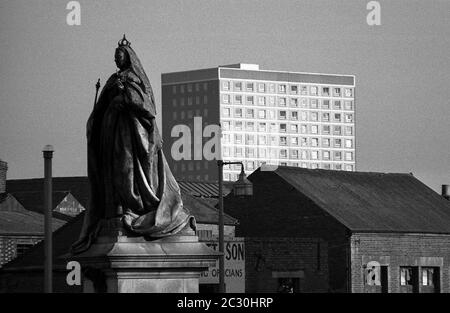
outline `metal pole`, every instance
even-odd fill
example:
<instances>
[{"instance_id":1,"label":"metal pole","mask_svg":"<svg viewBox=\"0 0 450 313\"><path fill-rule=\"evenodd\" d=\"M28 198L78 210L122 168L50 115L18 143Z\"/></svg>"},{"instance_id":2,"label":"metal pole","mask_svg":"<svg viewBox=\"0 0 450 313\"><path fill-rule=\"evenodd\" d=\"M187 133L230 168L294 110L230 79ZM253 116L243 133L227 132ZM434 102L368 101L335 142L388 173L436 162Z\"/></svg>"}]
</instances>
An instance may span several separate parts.
<instances>
[{"instance_id":1,"label":"metal pole","mask_svg":"<svg viewBox=\"0 0 450 313\"><path fill-rule=\"evenodd\" d=\"M224 251L224 216L223 193L223 165L239 164L243 167L243 162L223 162L222 160L218 160L217 163L218 167L219 197L219 251L221 254L219 257L219 293L226 293L225 278Z\"/></svg>"},{"instance_id":2,"label":"metal pole","mask_svg":"<svg viewBox=\"0 0 450 313\"><path fill-rule=\"evenodd\" d=\"M219 251L221 254L219 257L219 293L225 293L225 279L224 256L224 219L223 196L223 160L216 161L218 165L219 191Z\"/></svg>"},{"instance_id":3,"label":"metal pole","mask_svg":"<svg viewBox=\"0 0 450 313\"><path fill-rule=\"evenodd\" d=\"M53 146L48 145L43 148L44 164L44 214L45 218L44 231L45 235L44 236L45 262L44 267L44 293L52 293L52 272L53 264L52 260L53 256L52 249L52 168Z\"/></svg>"}]
</instances>

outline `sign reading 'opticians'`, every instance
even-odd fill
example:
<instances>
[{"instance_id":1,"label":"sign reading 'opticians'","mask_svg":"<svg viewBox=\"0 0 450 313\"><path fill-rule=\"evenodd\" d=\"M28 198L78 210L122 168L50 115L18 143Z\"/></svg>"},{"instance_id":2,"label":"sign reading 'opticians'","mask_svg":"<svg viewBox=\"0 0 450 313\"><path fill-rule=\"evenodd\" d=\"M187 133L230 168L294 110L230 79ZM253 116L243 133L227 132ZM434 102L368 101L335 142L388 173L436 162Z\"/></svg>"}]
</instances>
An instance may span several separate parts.
<instances>
[{"instance_id":1,"label":"sign reading 'opticians'","mask_svg":"<svg viewBox=\"0 0 450 313\"><path fill-rule=\"evenodd\" d=\"M245 259L244 238L234 238L226 241L225 240L224 251L225 278L226 292L229 293L245 293ZM218 260L214 267L210 267L208 271L203 272L200 278L199 284L219 284L219 273ZM219 250L218 241L206 241L205 244L213 249L217 251Z\"/></svg>"}]
</instances>

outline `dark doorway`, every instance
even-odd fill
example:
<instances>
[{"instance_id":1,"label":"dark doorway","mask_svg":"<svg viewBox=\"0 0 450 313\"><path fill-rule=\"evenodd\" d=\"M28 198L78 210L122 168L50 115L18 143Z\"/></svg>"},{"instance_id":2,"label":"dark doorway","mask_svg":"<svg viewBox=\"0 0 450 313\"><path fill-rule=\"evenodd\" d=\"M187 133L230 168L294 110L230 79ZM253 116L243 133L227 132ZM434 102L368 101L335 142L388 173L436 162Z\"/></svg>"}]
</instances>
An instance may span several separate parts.
<instances>
[{"instance_id":1,"label":"dark doorway","mask_svg":"<svg viewBox=\"0 0 450 313\"><path fill-rule=\"evenodd\" d=\"M380 267L381 285L381 293L388 293L388 266L382 266Z\"/></svg>"}]
</instances>

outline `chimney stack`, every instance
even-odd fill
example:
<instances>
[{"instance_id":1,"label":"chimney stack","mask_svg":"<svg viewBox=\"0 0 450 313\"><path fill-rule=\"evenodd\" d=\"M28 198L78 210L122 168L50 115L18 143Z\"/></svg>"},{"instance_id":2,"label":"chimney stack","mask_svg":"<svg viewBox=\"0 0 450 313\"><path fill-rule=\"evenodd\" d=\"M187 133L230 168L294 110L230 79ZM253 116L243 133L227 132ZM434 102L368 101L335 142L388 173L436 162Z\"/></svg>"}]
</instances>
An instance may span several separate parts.
<instances>
[{"instance_id":1,"label":"chimney stack","mask_svg":"<svg viewBox=\"0 0 450 313\"><path fill-rule=\"evenodd\" d=\"M6 192L6 187L7 169L7 162L0 160L0 194L2 194Z\"/></svg>"},{"instance_id":2,"label":"chimney stack","mask_svg":"<svg viewBox=\"0 0 450 313\"><path fill-rule=\"evenodd\" d=\"M450 201L450 190L449 185L442 185L442 195L445 199Z\"/></svg>"}]
</instances>

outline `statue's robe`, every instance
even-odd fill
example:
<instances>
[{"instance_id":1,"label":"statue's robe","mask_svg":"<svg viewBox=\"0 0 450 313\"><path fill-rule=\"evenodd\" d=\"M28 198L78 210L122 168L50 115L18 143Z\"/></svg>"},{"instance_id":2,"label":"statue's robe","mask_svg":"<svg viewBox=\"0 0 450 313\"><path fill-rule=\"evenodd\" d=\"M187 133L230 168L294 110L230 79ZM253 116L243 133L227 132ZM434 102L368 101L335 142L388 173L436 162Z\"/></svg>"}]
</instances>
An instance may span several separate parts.
<instances>
[{"instance_id":1,"label":"statue's robe","mask_svg":"<svg viewBox=\"0 0 450 313\"><path fill-rule=\"evenodd\" d=\"M153 237L163 237L177 233L189 224L195 229L195 220L183 205L178 185L169 168L162 151L162 141L155 121L156 111L152 90L140 63L131 48L127 47L127 51L130 55L132 65L123 72L114 74L108 79L88 120L87 127L88 155L88 174L90 186L90 199L79 241L72 246L72 253L78 253L88 249L99 230L98 226L101 219L121 217L125 227L135 234ZM123 82L123 89L119 88L118 80L119 76Z\"/></svg>"}]
</instances>

